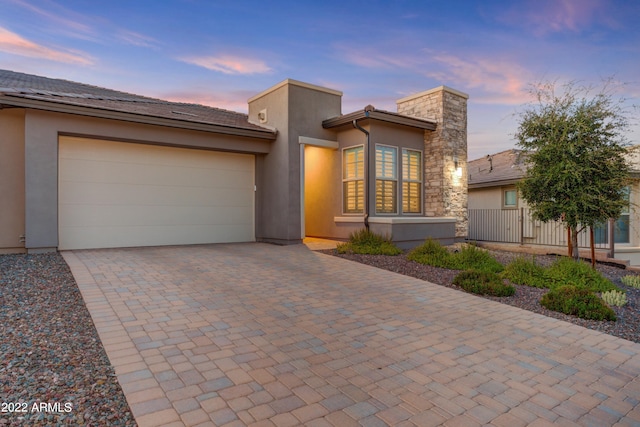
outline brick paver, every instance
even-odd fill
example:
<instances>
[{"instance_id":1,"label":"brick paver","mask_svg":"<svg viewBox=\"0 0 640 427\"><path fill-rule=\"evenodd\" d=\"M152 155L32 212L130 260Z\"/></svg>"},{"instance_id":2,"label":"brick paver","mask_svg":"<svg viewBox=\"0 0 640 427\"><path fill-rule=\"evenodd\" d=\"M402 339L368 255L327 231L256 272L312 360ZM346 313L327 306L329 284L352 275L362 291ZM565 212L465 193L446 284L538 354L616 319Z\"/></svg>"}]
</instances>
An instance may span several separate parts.
<instances>
[{"instance_id":1,"label":"brick paver","mask_svg":"<svg viewBox=\"0 0 640 427\"><path fill-rule=\"evenodd\" d=\"M164 425L309 425L313 426L386 425L549 425L640 425L640 345L581 327L412 278L311 251L303 245L284 247L261 244L227 244L197 246L74 251L62 253L72 270L137 422L141 427Z\"/></svg>"}]
</instances>

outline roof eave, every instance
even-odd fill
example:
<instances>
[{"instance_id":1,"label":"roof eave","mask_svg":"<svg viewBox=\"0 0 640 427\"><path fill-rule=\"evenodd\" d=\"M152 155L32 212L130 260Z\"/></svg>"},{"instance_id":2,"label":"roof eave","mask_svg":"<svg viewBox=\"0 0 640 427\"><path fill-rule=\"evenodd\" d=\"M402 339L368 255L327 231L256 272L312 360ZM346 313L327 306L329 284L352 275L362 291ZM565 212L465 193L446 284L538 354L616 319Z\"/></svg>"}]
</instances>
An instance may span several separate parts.
<instances>
[{"instance_id":1,"label":"roof eave","mask_svg":"<svg viewBox=\"0 0 640 427\"><path fill-rule=\"evenodd\" d=\"M191 130L210 132L269 140L276 140L277 131L252 129L223 125L188 121L141 114L131 113L97 107L83 106L71 103L61 103L48 100L9 96L0 93L0 109L7 107L29 108L33 109L107 119L126 121L136 123L163 126Z\"/></svg>"},{"instance_id":2,"label":"roof eave","mask_svg":"<svg viewBox=\"0 0 640 427\"><path fill-rule=\"evenodd\" d=\"M523 178L513 178L511 179L500 180L475 183L468 182L468 189L486 188L491 187L499 187L509 185L514 185L519 182Z\"/></svg>"},{"instance_id":3,"label":"roof eave","mask_svg":"<svg viewBox=\"0 0 640 427\"><path fill-rule=\"evenodd\" d=\"M334 128L349 125L355 120L371 119L380 121L432 131L436 129L436 122L405 116L377 110L371 111L359 111L324 120L322 124L324 129Z\"/></svg>"}]
</instances>

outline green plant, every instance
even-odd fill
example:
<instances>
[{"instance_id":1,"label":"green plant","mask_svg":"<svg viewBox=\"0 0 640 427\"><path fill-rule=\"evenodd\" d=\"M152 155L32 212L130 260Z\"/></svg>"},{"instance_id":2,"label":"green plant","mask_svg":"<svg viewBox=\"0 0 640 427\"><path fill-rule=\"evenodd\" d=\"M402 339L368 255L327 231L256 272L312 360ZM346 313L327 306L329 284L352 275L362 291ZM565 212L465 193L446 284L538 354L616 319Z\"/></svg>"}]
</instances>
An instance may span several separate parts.
<instances>
[{"instance_id":1,"label":"green plant","mask_svg":"<svg viewBox=\"0 0 640 427\"><path fill-rule=\"evenodd\" d=\"M636 288L640 288L640 276L639 276L628 275L621 278L622 283L628 286Z\"/></svg>"},{"instance_id":2,"label":"green plant","mask_svg":"<svg viewBox=\"0 0 640 427\"><path fill-rule=\"evenodd\" d=\"M539 288L548 288L551 279L546 273L545 268L536 264L535 259L526 258L522 256L518 256L506 266L504 271L502 273L502 277L514 283Z\"/></svg>"},{"instance_id":3,"label":"green plant","mask_svg":"<svg viewBox=\"0 0 640 427\"><path fill-rule=\"evenodd\" d=\"M454 278L453 283L468 292L481 295L488 295L501 297L514 295L516 289L510 285L506 285L501 277L495 273L491 272L486 272L474 270L468 270L460 273Z\"/></svg>"},{"instance_id":4,"label":"green plant","mask_svg":"<svg viewBox=\"0 0 640 427\"><path fill-rule=\"evenodd\" d=\"M602 300L610 306L624 306L627 302L626 294L622 292L613 290L607 291L602 293L601 296Z\"/></svg>"},{"instance_id":5,"label":"green plant","mask_svg":"<svg viewBox=\"0 0 640 427\"><path fill-rule=\"evenodd\" d=\"M602 292L612 290L622 291L610 281L604 277L599 272L583 261L576 261L567 257L561 257L552 264L547 270L547 274L550 279L550 288L563 285L570 284L582 287L594 292Z\"/></svg>"},{"instance_id":6,"label":"green plant","mask_svg":"<svg viewBox=\"0 0 640 427\"><path fill-rule=\"evenodd\" d=\"M488 272L498 273L504 270L504 266L500 263L488 252L473 245L463 245L459 253L453 253L452 255L458 265L463 269L470 269Z\"/></svg>"},{"instance_id":7,"label":"green plant","mask_svg":"<svg viewBox=\"0 0 640 427\"><path fill-rule=\"evenodd\" d=\"M337 245L336 250L340 253L370 254L375 255L398 255L403 252L396 246L392 242L390 238L373 232L367 229L362 229L357 231L350 233L348 241Z\"/></svg>"},{"instance_id":8,"label":"green plant","mask_svg":"<svg viewBox=\"0 0 640 427\"><path fill-rule=\"evenodd\" d=\"M603 302L604 301L592 292L585 288L571 285L563 285L552 289L542 297L540 304L551 310L585 319L598 320L608 320L615 321L616 317L615 312Z\"/></svg>"},{"instance_id":9,"label":"green plant","mask_svg":"<svg viewBox=\"0 0 640 427\"><path fill-rule=\"evenodd\" d=\"M432 239L427 239L421 246L417 247L409 253L408 259L420 263L437 267L458 270L466 270L471 269L481 271L496 273L502 271L503 266L497 261L487 252L473 245L467 245L463 246L460 252L454 253L450 252L438 242Z\"/></svg>"}]
</instances>

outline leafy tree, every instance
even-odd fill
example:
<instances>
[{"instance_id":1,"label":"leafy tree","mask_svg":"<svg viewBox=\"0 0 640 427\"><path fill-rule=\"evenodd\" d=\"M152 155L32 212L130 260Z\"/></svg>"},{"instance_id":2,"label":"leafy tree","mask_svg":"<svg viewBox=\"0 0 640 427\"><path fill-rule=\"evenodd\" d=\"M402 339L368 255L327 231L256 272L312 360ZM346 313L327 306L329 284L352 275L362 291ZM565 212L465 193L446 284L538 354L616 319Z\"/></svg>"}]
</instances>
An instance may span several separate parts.
<instances>
[{"instance_id":1,"label":"leafy tree","mask_svg":"<svg viewBox=\"0 0 640 427\"><path fill-rule=\"evenodd\" d=\"M600 223L619 216L629 201L625 198L624 187L630 183L629 165L627 161L628 143L623 133L630 126L623 99L614 100L609 85L605 83L602 90L591 96L592 88L579 87L572 83L563 86L561 93L556 93L556 83L547 83L534 88L531 92L536 101L528 105L520 115L519 127L515 135L518 144L525 152L525 175L518 188L530 207L534 218L544 222L560 221L570 230L572 255L577 260L579 256L577 240L579 232L586 227L593 227Z\"/></svg>"}]
</instances>

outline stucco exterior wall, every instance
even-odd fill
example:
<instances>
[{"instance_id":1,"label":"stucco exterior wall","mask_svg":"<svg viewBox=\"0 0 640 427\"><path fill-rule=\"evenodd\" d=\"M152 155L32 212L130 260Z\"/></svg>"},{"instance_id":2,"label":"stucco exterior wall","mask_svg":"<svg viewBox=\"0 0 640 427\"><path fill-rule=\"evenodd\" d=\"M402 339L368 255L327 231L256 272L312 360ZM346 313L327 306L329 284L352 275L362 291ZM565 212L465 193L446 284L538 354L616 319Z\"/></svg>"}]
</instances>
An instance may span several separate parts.
<instances>
[{"instance_id":1,"label":"stucco exterior wall","mask_svg":"<svg viewBox=\"0 0 640 427\"><path fill-rule=\"evenodd\" d=\"M59 135L81 136L91 138L111 139L120 141L177 146L191 148L210 149L263 154L269 151L270 147L269 141L166 127L140 124L34 110L28 110L25 115L25 132L24 136L25 152L25 226L26 238L25 247L31 252L54 250L58 245L58 218L57 201L58 197L57 184L58 179L57 160Z\"/></svg>"},{"instance_id":2,"label":"stucco exterior wall","mask_svg":"<svg viewBox=\"0 0 640 427\"><path fill-rule=\"evenodd\" d=\"M283 244L299 243L303 237L302 226L302 204L301 147L299 141L300 136L312 138L336 140L333 132L322 127L322 120L341 115L341 92L291 80L285 80L249 100L249 121L279 130L277 138L269 154L259 157L258 162L260 172L257 176L257 185L264 189L256 201L257 209L260 214L257 218L256 235L257 240ZM266 121L260 122L260 112L266 113Z\"/></svg>"},{"instance_id":3,"label":"stucco exterior wall","mask_svg":"<svg viewBox=\"0 0 640 427\"><path fill-rule=\"evenodd\" d=\"M23 252L25 248L21 238L25 231L25 192L25 174L24 119L25 113L23 109L2 109L0 113L0 127L1 131L0 138L0 253Z\"/></svg>"}]
</instances>

